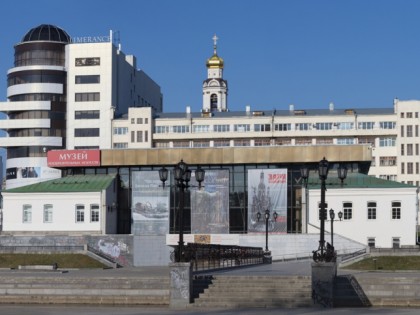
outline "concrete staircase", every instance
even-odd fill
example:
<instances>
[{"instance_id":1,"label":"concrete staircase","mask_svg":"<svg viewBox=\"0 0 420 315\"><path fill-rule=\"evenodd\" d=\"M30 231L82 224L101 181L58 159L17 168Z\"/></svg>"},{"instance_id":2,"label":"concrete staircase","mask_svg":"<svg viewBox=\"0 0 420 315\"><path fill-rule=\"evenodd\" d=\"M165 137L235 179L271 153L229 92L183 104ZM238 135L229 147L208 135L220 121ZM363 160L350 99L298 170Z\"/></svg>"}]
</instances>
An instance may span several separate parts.
<instances>
[{"instance_id":1,"label":"concrete staircase","mask_svg":"<svg viewBox=\"0 0 420 315\"><path fill-rule=\"evenodd\" d=\"M60 276L55 277L50 274L44 276L41 274L36 276L0 277L0 303L15 304L30 303L35 304L39 303L48 304L94 304L117 305L150 305L169 306L169 276L161 277L121 278L93 277L80 278Z\"/></svg>"},{"instance_id":2,"label":"concrete staircase","mask_svg":"<svg viewBox=\"0 0 420 315\"><path fill-rule=\"evenodd\" d=\"M260 308L279 307L291 308L298 307L308 307L313 306L311 295L311 278L307 276L223 276L217 275L217 276L200 279L195 280L194 285L198 298L195 298L194 302L190 307L223 308L262 307Z\"/></svg>"},{"instance_id":3,"label":"concrete staircase","mask_svg":"<svg viewBox=\"0 0 420 315\"><path fill-rule=\"evenodd\" d=\"M354 275L363 290L372 306L393 307L420 307L420 277L416 274L405 273L404 275L394 275L378 277L374 275Z\"/></svg>"}]
</instances>

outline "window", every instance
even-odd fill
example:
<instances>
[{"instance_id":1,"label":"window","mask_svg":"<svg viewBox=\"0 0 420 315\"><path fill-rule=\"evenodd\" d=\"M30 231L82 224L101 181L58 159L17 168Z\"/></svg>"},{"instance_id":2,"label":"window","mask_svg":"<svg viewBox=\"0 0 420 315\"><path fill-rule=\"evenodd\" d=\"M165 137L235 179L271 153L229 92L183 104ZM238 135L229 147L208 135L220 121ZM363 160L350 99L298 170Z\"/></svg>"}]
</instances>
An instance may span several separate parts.
<instances>
[{"instance_id":1,"label":"window","mask_svg":"<svg viewBox=\"0 0 420 315\"><path fill-rule=\"evenodd\" d=\"M144 131L144 142L148 142L148 131L146 131L148 130Z\"/></svg>"},{"instance_id":2,"label":"window","mask_svg":"<svg viewBox=\"0 0 420 315\"><path fill-rule=\"evenodd\" d=\"M346 220L351 220L352 218L352 202L344 202L343 205L343 219Z\"/></svg>"},{"instance_id":3,"label":"window","mask_svg":"<svg viewBox=\"0 0 420 315\"><path fill-rule=\"evenodd\" d=\"M296 124L295 125L295 129L298 130L309 130L310 124L308 123L298 123Z\"/></svg>"},{"instance_id":4,"label":"window","mask_svg":"<svg viewBox=\"0 0 420 315\"><path fill-rule=\"evenodd\" d=\"M210 128L210 126L208 125L194 125L193 128L193 132L196 133L205 133L209 132Z\"/></svg>"},{"instance_id":5,"label":"window","mask_svg":"<svg viewBox=\"0 0 420 315\"><path fill-rule=\"evenodd\" d=\"M269 124L254 124L254 131L259 132L264 132L271 131L271 125Z\"/></svg>"},{"instance_id":6,"label":"window","mask_svg":"<svg viewBox=\"0 0 420 315\"><path fill-rule=\"evenodd\" d=\"M379 146L382 147L386 147L395 146L396 144L396 138L394 137L388 137L384 138L380 138L379 142Z\"/></svg>"},{"instance_id":7,"label":"window","mask_svg":"<svg viewBox=\"0 0 420 315\"><path fill-rule=\"evenodd\" d=\"M214 140L214 145L212 146L217 147L229 147L230 145L230 140Z\"/></svg>"},{"instance_id":8,"label":"window","mask_svg":"<svg viewBox=\"0 0 420 315\"><path fill-rule=\"evenodd\" d=\"M401 126L401 137L404 137L404 126Z\"/></svg>"},{"instance_id":9,"label":"window","mask_svg":"<svg viewBox=\"0 0 420 315\"><path fill-rule=\"evenodd\" d=\"M401 164L401 174L405 174L405 164L403 161Z\"/></svg>"},{"instance_id":10,"label":"window","mask_svg":"<svg viewBox=\"0 0 420 315\"><path fill-rule=\"evenodd\" d=\"M397 220L397 219L401 219L401 202L397 201L393 201L395 202L392 202L392 219Z\"/></svg>"},{"instance_id":11,"label":"window","mask_svg":"<svg viewBox=\"0 0 420 315\"><path fill-rule=\"evenodd\" d=\"M419 162L416 162L416 174L419 174Z\"/></svg>"},{"instance_id":12,"label":"window","mask_svg":"<svg viewBox=\"0 0 420 315\"><path fill-rule=\"evenodd\" d=\"M413 126L411 125L407 125L406 128L406 136L409 137L413 137Z\"/></svg>"},{"instance_id":13,"label":"window","mask_svg":"<svg viewBox=\"0 0 420 315\"><path fill-rule=\"evenodd\" d=\"M340 145L345 145L354 144L355 140L354 138L337 138L337 144Z\"/></svg>"},{"instance_id":14,"label":"window","mask_svg":"<svg viewBox=\"0 0 420 315\"><path fill-rule=\"evenodd\" d=\"M407 174L413 174L413 163L411 162L407 162Z\"/></svg>"},{"instance_id":15,"label":"window","mask_svg":"<svg viewBox=\"0 0 420 315\"><path fill-rule=\"evenodd\" d=\"M148 124L148 118L145 118L145 119L144 123L147 124Z\"/></svg>"},{"instance_id":16,"label":"window","mask_svg":"<svg viewBox=\"0 0 420 315\"><path fill-rule=\"evenodd\" d=\"M368 220L375 220L376 218L376 209L377 205L376 202L368 202L367 205L367 212Z\"/></svg>"},{"instance_id":17,"label":"window","mask_svg":"<svg viewBox=\"0 0 420 315\"><path fill-rule=\"evenodd\" d=\"M179 126L173 126L172 129L174 133L189 133L189 126L183 125Z\"/></svg>"},{"instance_id":18,"label":"window","mask_svg":"<svg viewBox=\"0 0 420 315\"><path fill-rule=\"evenodd\" d=\"M83 119L99 119L100 117L100 111L98 110L90 110L88 111L75 111L75 118L76 120Z\"/></svg>"},{"instance_id":19,"label":"window","mask_svg":"<svg viewBox=\"0 0 420 315\"><path fill-rule=\"evenodd\" d=\"M234 127L234 131L237 132L246 132L250 131L250 125L248 124L235 124Z\"/></svg>"},{"instance_id":20,"label":"window","mask_svg":"<svg viewBox=\"0 0 420 315\"><path fill-rule=\"evenodd\" d=\"M419 153L419 144L415 144L415 155L417 155L418 157Z\"/></svg>"},{"instance_id":21,"label":"window","mask_svg":"<svg viewBox=\"0 0 420 315\"><path fill-rule=\"evenodd\" d=\"M216 132L229 132L230 130L230 125L214 125L213 127L213 131Z\"/></svg>"},{"instance_id":22,"label":"window","mask_svg":"<svg viewBox=\"0 0 420 315\"><path fill-rule=\"evenodd\" d=\"M52 223L53 219L53 206L51 205L44 205L44 223Z\"/></svg>"},{"instance_id":23,"label":"window","mask_svg":"<svg viewBox=\"0 0 420 315\"><path fill-rule=\"evenodd\" d=\"M291 130L291 124L275 124L274 127L275 131L286 131Z\"/></svg>"},{"instance_id":24,"label":"window","mask_svg":"<svg viewBox=\"0 0 420 315\"><path fill-rule=\"evenodd\" d=\"M358 140L358 144L369 144L373 146L374 148L375 144L375 138L373 137L360 137Z\"/></svg>"},{"instance_id":25,"label":"window","mask_svg":"<svg viewBox=\"0 0 420 315\"><path fill-rule=\"evenodd\" d=\"M383 156L385 157L380 157L380 166L395 166L397 161L397 158L394 156Z\"/></svg>"},{"instance_id":26,"label":"window","mask_svg":"<svg viewBox=\"0 0 420 315\"><path fill-rule=\"evenodd\" d=\"M75 93L75 102L87 102L96 101L100 101L100 93L98 92L93 92L89 93Z\"/></svg>"},{"instance_id":27,"label":"window","mask_svg":"<svg viewBox=\"0 0 420 315\"><path fill-rule=\"evenodd\" d=\"M135 118L131 118L131 124L135 124Z\"/></svg>"},{"instance_id":28,"label":"window","mask_svg":"<svg viewBox=\"0 0 420 315\"><path fill-rule=\"evenodd\" d=\"M276 146L281 145L291 145L292 141L290 138L276 138L275 140L275 144Z\"/></svg>"},{"instance_id":29,"label":"window","mask_svg":"<svg viewBox=\"0 0 420 315\"><path fill-rule=\"evenodd\" d=\"M76 223L80 223L84 222L84 212L85 208L84 205L76 205Z\"/></svg>"},{"instance_id":30,"label":"window","mask_svg":"<svg viewBox=\"0 0 420 315\"><path fill-rule=\"evenodd\" d=\"M31 223L32 221L32 205L26 204L24 204L23 207L23 220L22 218L23 223Z\"/></svg>"},{"instance_id":31,"label":"window","mask_svg":"<svg viewBox=\"0 0 420 315\"><path fill-rule=\"evenodd\" d=\"M404 112L401 112L400 115L401 118L404 118Z\"/></svg>"},{"instance_id":32,"label":"window","mask_svg":"<svg viewBox=\"0 0 420 315\"><path fill-rule=\"evenodd\" d=\"M113 134L116 135L124 135L128 133L128 127L115 127L114 130Z\"/></svg>"},{"instance_id":33,"label":"window","mask_svg":"<svg viewBox=\"0 0 420 315\"><path fill-rule=\"evenodd\" d=\"M90 222L99 222L99 205L97 204L94 204L90 205Z\"/></svg>"},{"instance_id":34,"label":"window","mask_svg":"<svg viewBox=\"0 0 420 315\"><path fill-rule=\"evenodd\" d=\"M100 58L98 57L93 57L89 58L76 58L75 61L75 66L95 66L100 65Z\"/></svg>"},{"instance_id":35,"label":"window","mask_svg":"<svg viewBox=\"0 0 420 315\"><path fill-rule=\"evenodd\" d=\"M405 145L403 144L401 144L401 155L404 156L405 152Z\"/></svg>"},{"instance_id":36,"label":"window","mask_svg":"<svg viewBox=\"0 0 420 315\"><path fill-rule=\"evenodd\" d=\"M134 142L136 137L136 133L133 131L131 131L131 142Z\"/></svg>"},{"instance_id":37,"label":"window","mask_svg":"<svg viewBox=\"0 0 420 315\"><path fill-rule=\"evenodd\" d=\"M137 124L143 124L143 118L137 118Z\"/></svg>"},{"instance_id":38,"label":"window","mask_svg":"<svg viewBox=\"0 0 420 315\"><path fill-rule=\"evenodd\" d=\"M359 122L358 125L358 129L374 129L374 122Z\"/></svg>"},{"instance_id":39,"label":"window","mask_svg":"<svg viewBox=\"0 0 420 315\"><path fill-rule=\"evenodd\" d=\"M312 138L296 138L295 141L295 145L311 145L312 143Z\"/></svg>"},{"instance_id":40,"label":"window","mask_svg":"<svg viewBox=\"0 0 420 315\"><path fill-rule=\"evenodd\" d=\"M418 137L419 135L419 126L417 125L415 125L415 137Z\"/></svg>"},{"instance_id":41,"label":"window","mask_svg":"<svg viewBox=\"0 0 420 315\"><path fill-rule=\"evenodd\" d=\"M325 209L324 216L324 220L328 220L328 215L327 217L328 209L327 211L328 207L328 203L325 203ZM318 205L318 219L321 220L321 202L319 202Z\"/></svg>"},{"instance_id":42,"label":"window","mask_svg":"<svg viewBox=\"0 0 420 315\"><path fill-rule=\"evenodd\" d=\"M331 130L333 125L333 123L317 123L314 125L315 129L320 130Z\"/></svg>"},{"instance_id":43,"label":"window","mask_svg":"<svg viewBox=\"0 0 420 315\"><path fill-rule=\"evenodd\" d=\"M156 126L155 129L155 133L169 133L169 126Z\"/></svg>"},{"instance_id":44,"label":"window","mask_svg":"<svg viewBox=\"0 0 420 315\"><path fill-rule=\"evenodd\" d=\"M270 146L270 139L255 139L254 142L254 146Z\"/></svg>"},{"instance_id":45,"label":"window","mask_svg":"<svg viewBox=\"0 0 420 315\"><path fill-rule=\"evenodd\" d=\"M395 175L379 175L379 178L392 181L396 181L397 180L397 176Z\"/></svg>"},{"instance_id":46,"label":"window","mask_svg":"<svg viewBox=\"0 0 420 315\"><path fill-rule=\"evenodd\" d=\"M354 129L354 123L352 122L342 122L337 124L337 129L342 130L349 130Z\"/></svg>"},{"instance_id":47,"label":"window","mask_svg":"<svg viewBox=\"0 0 420 315\"><path fill-rule=\"evenodd\" d=\"M392 248L400 248L400 238L398 237L393 237L392 240Z\"/></svg>"},{"instance_id":48,"label":"window","mask_svg":"<svg viewBox=\"0 0 420 315\"><path fill-rule=\"evenodd\" d=\"M369 237L368 240L368 245L370 248L374 248L375 246L375 238L373 237Z\"/></svg>"},{"instance_id":49,"label":"window","mask_svg":"<svg viewBox=\"0 0 420 315\"><path fill-rule=\"evenodd\" d=\"M380 129L395 129L396 123L394 122L387 121L383 122L380 122Z\"/></svg>"},{"instance_id":50,"label":"window","mask_svg":"<svg viewBox=\"0 0 420 315\"><path fill-rule=\"evenodd\" d=\"M239 140L234 140L234 145L235 147L244 146L250 146L250 140L246 139L237 139Z\"/></svg>"},{"instance_id":51,"label":"window","mask_svg":"<svg viewBox=\"0 0 420 315\"><path fill-rule=\"evenodd\" d=\"M173 143L173 147L176 148L186 148L190 147L190 142L188 141L174 141Z\"/></svg>"},{"instance_id":52,"label":"window","mask_svg":"<svg viewBox=\"0 0 420 315\"><path fill-rule=\"evenodd\" d=\"M407 155L409 156L413 155L413 144L407 144Z\"/></svg>"},{"instance_id":53,"label":"window","mask_svg":"<svg viewBox=\"0 0 420 315\"><path fill-rule=\"evenodd\" d=\"M141 131L137 131L137 142L143 142L143 132Z\"/></svg>"},{"instance_id":54,"label":"window","mask_svg":"<svg viewBox=\"0 0 420 315\"><path fill-rule=\"evenodd\" d=\"M413 117L412 112L407 112L406 118L412 118Z\"/></svg>"},{"instance_id":55,"label":"window","mask_svg":"<svg viewBox=\"0 0 420 315\"><path fill-rule=\"evenodd\" d=\"M128 143L114 143L113 146L114 149L123 149L128 148Z\"/></svg>"},{"instance_id":56,"label":"window","mask_svg":"<svg viewBox=\"0 0 420 315\"><path fill-rule=\"evenodd\" d=\"M194 141L193 143L193 147L210 147L210 142L208 141Z\"/></svg>"},{"instance_id":57,"label":"window","mask_svg":"<svg viewBox=\"0 0 420 315\"><path fill-rule=\"evenodd\" d=\"M100 83L100 76L98 75L76 75L75 78L75 83L78 84L93 84Z\"/></svg>"},{"instance_id":58,"label":"window","mask_svg":"<svg viewBox=\"0 0 420 315\"><path fill-rule=\"evenodd\" d=\"M212 94L210 97L210 102L211 110L214 110L218 108L218 98L216 94Z\"/></svg>"},{"instance_id":59,"label":"window","mask_svg":"<svg viewBox=\"0 0 420 315\"><path fill-rule=\"evenodd\" d=\"M77 128L73 131L75 132L75 137L99 137L100 135L100 133L99 128Z\"/></svg>"},{"instance_id":60,"label":"window","mask_svg":"<svg viewBox=\"0 0 420 315\"><path fill-rule=\"evenodd\" d=\"M329 144L333 144L333 138L317 138L316 140L316 144L322 145Z\"/></svg>"}]
</instances>

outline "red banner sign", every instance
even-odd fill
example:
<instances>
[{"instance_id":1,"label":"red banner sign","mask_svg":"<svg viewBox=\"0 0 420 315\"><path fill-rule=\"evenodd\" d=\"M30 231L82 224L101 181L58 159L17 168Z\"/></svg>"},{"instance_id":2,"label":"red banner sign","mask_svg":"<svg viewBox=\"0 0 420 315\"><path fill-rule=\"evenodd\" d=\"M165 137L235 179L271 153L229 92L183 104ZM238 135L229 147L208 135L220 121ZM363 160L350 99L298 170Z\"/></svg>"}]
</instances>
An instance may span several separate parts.
<instances>
[{"instance_id":1,"label":"red banner sign","mask_svg":"<svg viewBox=\"0 0 420 315\"><path fill-rule=\"evenodd\" d=\"M79 167L96 166L100 166L100 150L52 150L47 152L47 162L49 167Z\"/></svg>"}]
</instances>

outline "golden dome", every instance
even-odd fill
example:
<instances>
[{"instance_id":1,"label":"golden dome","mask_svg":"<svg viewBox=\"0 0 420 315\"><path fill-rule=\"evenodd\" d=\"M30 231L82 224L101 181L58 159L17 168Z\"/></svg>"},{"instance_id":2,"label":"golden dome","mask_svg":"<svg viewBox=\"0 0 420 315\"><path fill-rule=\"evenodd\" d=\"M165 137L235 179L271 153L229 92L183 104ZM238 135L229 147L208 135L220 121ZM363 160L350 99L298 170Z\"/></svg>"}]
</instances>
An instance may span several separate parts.
<instances>
[{"instance_id":1,"label":"golden dome","mask_svg":"<svg viewBox=\"0 0 420 315\"><path fill-rule=\"evenodd\" d=\"M207 59L207 63L206 64L207 68L216 68L223 69L224 65L224 62L222 58L220 57L215 53L211 58Z\"/></svg>"},{"instance_id":2,"label":"golden dome","mask_svg":"<svg viewBox=\"0 0 420 315\"><path fill-rule=\"evenodd\" d=\"M218 38L215 34L212 39L213 39L214 43L213 48L214 49L213 56L208 59L206 64L207 68L216 68L223 69L224 65L224 63L223 59L218 56L217 53L217 42Z\"/></svg>"}]
</instances>

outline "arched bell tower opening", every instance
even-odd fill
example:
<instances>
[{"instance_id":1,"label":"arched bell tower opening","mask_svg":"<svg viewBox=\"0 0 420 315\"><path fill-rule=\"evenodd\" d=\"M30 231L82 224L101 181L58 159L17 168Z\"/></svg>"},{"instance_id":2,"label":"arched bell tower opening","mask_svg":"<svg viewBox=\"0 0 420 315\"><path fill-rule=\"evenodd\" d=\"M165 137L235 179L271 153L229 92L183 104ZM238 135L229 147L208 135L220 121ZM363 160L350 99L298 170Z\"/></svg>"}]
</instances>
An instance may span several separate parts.
<instances>
[{"instance_id":1,"label":"arched bell tower opening","mask_svg":"<svg viewBox=\"0 0 420 315\"><path fill-rule=\"evenodd\" d=\"M223 79L223 74L224 62L222 58L217 55L217 42L218 38L215 34L213 38L214 43L213 48L213 56L208 59L206 65L208 70L207 73L207 79L203 83L203 105L202 110L203 112L218 111L227 111L227 81Z\"/></svg>"}]
</instances>

